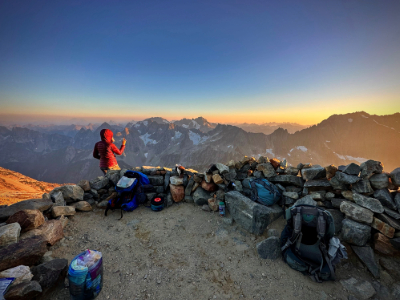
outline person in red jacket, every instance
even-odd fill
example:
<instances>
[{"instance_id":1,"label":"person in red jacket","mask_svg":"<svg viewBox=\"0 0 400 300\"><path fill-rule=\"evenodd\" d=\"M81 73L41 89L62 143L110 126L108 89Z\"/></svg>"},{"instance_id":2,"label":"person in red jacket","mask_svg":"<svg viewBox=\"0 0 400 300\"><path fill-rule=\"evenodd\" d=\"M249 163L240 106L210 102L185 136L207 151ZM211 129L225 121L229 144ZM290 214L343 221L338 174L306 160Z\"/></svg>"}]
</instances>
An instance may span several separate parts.
<instances>
[{"instance_id":1,"label":"person in red jacket","mask_svg":"<svg viewBox=\"0 0 400 300\"><path fill-rule=\"evenodd\" d=\"M100 131L101 141L97 142L94 147L93 153L93 157L100 160L100 168L105 175L108 170L120 170L115 155L120 155L124 152L126 141L125 137L123 140L120 149L119 149L113 144L114 140L112 131L108 129L104 129Z\"/></svg>"}]
</instances>

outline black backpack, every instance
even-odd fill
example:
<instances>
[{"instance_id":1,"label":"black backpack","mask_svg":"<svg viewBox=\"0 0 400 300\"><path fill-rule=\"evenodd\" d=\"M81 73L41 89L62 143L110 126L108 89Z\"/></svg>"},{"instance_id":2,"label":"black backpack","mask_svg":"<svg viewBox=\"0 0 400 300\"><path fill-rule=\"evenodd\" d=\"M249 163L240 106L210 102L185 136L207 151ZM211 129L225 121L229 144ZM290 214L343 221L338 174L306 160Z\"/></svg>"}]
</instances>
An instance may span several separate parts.
<instances>
[{"instance_id":1,"label":"black backpack","mask_svg":"<svg viewBox=\"0 0 400 300\"><path fill-rule=\"evenodd\" d=\"M335 265L343 258L347 258L347 254L345 248L338 239L334 237L335 228L333 218L329 212L319 207L308 205L293 206L286 210L286 215L287 223L281 235L281 249L284 261L292 268L306 275L310 276L313 281L320 282L327 280L335 280ZM328 252L331 240L339 246L333 257Z\"/></svg>"}]
</instances>

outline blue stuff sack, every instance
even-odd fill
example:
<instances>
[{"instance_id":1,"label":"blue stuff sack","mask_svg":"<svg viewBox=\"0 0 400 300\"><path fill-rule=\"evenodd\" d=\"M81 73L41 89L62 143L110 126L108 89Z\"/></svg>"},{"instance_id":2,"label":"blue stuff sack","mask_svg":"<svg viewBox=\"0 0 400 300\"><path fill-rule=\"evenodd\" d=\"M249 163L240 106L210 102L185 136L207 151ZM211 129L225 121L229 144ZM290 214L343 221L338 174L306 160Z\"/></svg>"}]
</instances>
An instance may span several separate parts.
<instances>
[{"instance_id":1,"label":"blue stuff sack","mask_svg":"<svg viewBox=\"0 0 400 300\"><path fill-rule=\"evenodd\" d=\"M254 179L249 181L249 187L251 190L251 200L256 201L263 205L270 206L278 202L282 196L278 188L267 180L262 178L257 178L259 179Z\"/></svg>"},{"instance_id":2,"label":"blue stuff sack","mask_svg":"<svg viewBox=\"0 0 400 300\"><path fill-rule=\"evenodd\" d=\"M71 300L88 300L95 299L100 292L102 288L103 284L103 271L102 256L100 252L92 250L86 250L78 255L72 260L68 270L69 288L70 292ZM98 255L101 257L91 265L87 267L78 265L76 261L81 260L86 256L86 257L90 254Z\"/></svg>"}]
</instances>

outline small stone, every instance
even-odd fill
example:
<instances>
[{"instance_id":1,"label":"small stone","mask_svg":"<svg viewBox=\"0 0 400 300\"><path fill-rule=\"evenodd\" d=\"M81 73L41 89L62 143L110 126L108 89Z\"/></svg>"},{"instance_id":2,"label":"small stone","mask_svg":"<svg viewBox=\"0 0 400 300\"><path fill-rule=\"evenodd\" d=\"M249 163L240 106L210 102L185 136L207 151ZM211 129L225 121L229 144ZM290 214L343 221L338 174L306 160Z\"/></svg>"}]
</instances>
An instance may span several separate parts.
<instances>
[{"instance_id":1,"label":"small stone","mask_svg":"<svg viewBox=\"0 0 400 300\"><path fill-rule=\"evenodd\" d=\"M383 234L389 238L393 238L394 237L395 229L384 222L374 217L372 222L371 227L379 231Z\"/></svg>"},{"instance_id":2,"label":"small stone","mask_svg":"<svg viewBox=\"0 0 400 300\"><path fill-rule=\"evenodd\" d=\"M347 191L347 190L345 191L341 191L342 196L346 199L354 202L353 196L353 192L351 191Z\"/></svg>"},{"instance_id":3,"label":"small stone","mask_svg":"<svg viewBox=\"0 0 400 300\"><path fill-rule=\"evenodd\" d=\"M88 211L92 211L92 206L86 201L81 201L74 203L73 206L77 211L82 211L86 212Z\"/></svg>"},{"instance_id":4,"label":"small stone","mask_svg":"<svg viewBox=\"0 0 400 300\"><path fill-rule=\"evenodd\" d=\"M342 172L346 174L358 176L360 172L361 169L360 166L354 163L351 163L345 167Z\"/></svg>"},{"instance_id":5,"label":"small stone","mask_svg":"<svg viewBox=\"0 0 400 300\"><path fill-rule=\"evenodd\" d=\"M68 206L58 206L52 208L52 214L53 218L55 218L59 217L63 215L66 216L70 216L75 215L76 212L74 207Z\"/></svg>"},{"instance_id":6,"label":"small stone","mask_svg":"<svg viewBox=\"0 0 400 300\"><path fill-rule=\"evenodd\" d=\"M210 205L205 204L202 206L202 210L205 211L210 212L211 210L209 206Z\"/></svg>"},{"instance_id":7,"label":"small stone","mask_svg":"<svg viewBox=\"0 0 400 300\"><path fill-rule=\"evenodd\" d=\"M220 163L216 163L215 165L218 170L220 174L224 174L229 172L229 167L225 165Z\"/></svg>"},{"instance_id":8,"label":"small stone","mask_svg":"<svg viewBox=\"0 0 400 300\"><path fill-rule=\"evenodd\" d=\"M271 163L270 163L266 162L268 163L258 164L257 166L257 170L262 172L265 177L268 178L275 176L276 174L275 170Z\"/></svg>"},{"instance_id":9,"label":"small stone","mask_svg":"<svg viewBox=\"0 0 400 300\"><path fill-rule=\"evenodd\" d=\"M54 206L65 206L66 204L65 200L64 199L63 195L61 191L55 191L57 192L53 192L50 197L52 198L50 199L54 202Z\"/></svg>"},{"instance_id":10,"label":"small stone","mask_svg":"<svg viewBox=\"0 0 400 300\"><path fill-rule=\"evenodd\" d=\"M209 192L213 192L217 190L218 190L218 186L215 183L211 182L207 183L204 179L204 181L202 181L201 186L204 190Z\"/></svg>"},{"instance_id":11,"label":"small stone","mask_svg":"<svg viewBox=\"0 0 400 300\"><path fill-rule=\"evenodd\" d=\"M271 164L274 168L275 169L279 167L280 165L280 160L279 160L275 158L269 160Z\"/></svg>"},{"instance_id":12,"label":"small stone","mask_svg":"<svg viewBox=\"0 0 400 300\"><path fill-rule=\"evenodd\" d=\"M211 210L216 211L220 210L219 209L219 204L217 199L215 198L211 198L209 199L208 200L208 206L209 206Z\"/></svg>"},{"instance_id":13,"label":"small stone","mask_svg":"<svg viewBox=\"0 0 400 300\"><path fill-rule=\"evenodd\" d=\"M284 174L285 172L285 174L290 175L297 176L299 172L299 169L292 166L288 166L285 170Z\"/></svg>"},{"instance_id":14,"label":"small stone","mask_svg":"<svg viewBox=\"0 0 400 300\"><path fill-rule=\"evenodd\" d=\"M298 193L292 192L283 192L283 196L285 196L295 200L297 200L299 197Z\"/></svg>"},{"instance_id":15,"label":"small stone","mask_svg":"<svg viewBox=\"0 0 400 300\"><path fill-rule=\"evenodd\" d=\"M183 178L181 178L178 176L171 176L170 179L170 184L178 186L181 185L183 185Z\"/></svg>"},{"instance_id":16,"label":"small stone","mask_svg":"<svg viewBox=\"0 0 400 300\"><path fill-rule=\"evenodd\" d=\"M216 174L212 176L213 182L216 184L222 184L224 181L219 174Z\"/></svg>"},{"instance_id":17,"label":"small stone","mask_svg":"<svg viewBox=\"0 0 400 300\"><path fill-rule=\"evenodd\" d=\"M305 180L312 180L326 178L326 172L325 168L321 167L317 167L315 166L313 167L304 169L304 167L301 171L302 178Z\"/></svg>"},{"instance_id":18,"label":"small stone","mask_svg":"<svg viewBox=\"0 0 400 300\"><path fill-rule=\"evenodd\" d=\"M257 250L260 257L264 259L275 259L279 258L281 254L280 251L280 245L279 238L275 236L272 236L261 242L256 245Z\"/></svg>"},{"instance_id":19,"label":"small stone","mask_svg":"<svg viewBox=\"0 0 400 300\"><path fill-rule=\"evenodd\" d=\"M51 198L55 192L61 191L64 199L66 202L70 202L81 201L83 200L84 192L84 191L80 186L76 185L66 185L64 186L58 187L54 189L50 192L50 194ZM108 178L107 181L108 183Z\"/></svg>"},{"instance_id":20,"label":"small stone","mask_svg":"<svg viewBox=\"0 0 400 300\"><path fill-rule=\"evenodd\" d=\"M326 193L325 198L329 200L335 197L335 194L331 192L327 192L329 193Z\"/></svg>"},{"instance_id":21,"label":"small stone","mask_svg":"<svg viewBox=\"0 0 400 300\"><path fill-rule=\"evenodd\" d=\"M376 233L374 236L374 250L379 252L385 255L389 255L390 256L395 254L396 252L396 250L390 242L389 238L380 233Z\"/></svg>"},{"instance_id":22,"label":"small stone","mask_svg":"<svg viewBox=\"0 0 400 300\"><path fill-rule=\"evenodd\" d=\"M80 186L85 192L89 192L91 190L90 183L88 180L81 180L80 182L79 180L78 186Z\"/></svg>"},{"instance_id":23,"label":"small stone","mask_svg":"<svg viewBox=\"0 0 400 300\"><path fill-rule=\"evenodd\" d=\"M317 202L313 199L311 195L308 195L306 196L302 198L301 198L295 202L295 206L302 205L309 205L316 206L317 204Z\"/></svg>"},{"instance_id":24,"label":"small stone","mask_svg":"<svg viewBox=\"0 0 400 300\"><path fill-rule=\"evenodd\" d=\"M289 175L278 175L280 176L276 176L269 178L269 182L270 181L274 183L279 183L287 185L292 185L303 188L304 182L302 178L297 176Z\"/></svg>"},{"instance_id":25,"label":"small stone","mask_svg":"<svg viewBox=\"0 0 400 300\"><path fill-rule=\"evenodd\" d=\"M390 176L392 183L393 184L397 187L400 187L400 168L397 168L391 172L389 176Z\"/></svg>"},{"instance_id":26,"label":"small stone","mask_svg":"<svg viewBox=\"0 0 400 300\"><path fill-rule=\"evenodd\" d=\"M333 165L328 165L330 166L325 167L326 173L326 178L329 179L333 178L338 170L338 168L337 167Z\"/></svg>"}]
</instances>

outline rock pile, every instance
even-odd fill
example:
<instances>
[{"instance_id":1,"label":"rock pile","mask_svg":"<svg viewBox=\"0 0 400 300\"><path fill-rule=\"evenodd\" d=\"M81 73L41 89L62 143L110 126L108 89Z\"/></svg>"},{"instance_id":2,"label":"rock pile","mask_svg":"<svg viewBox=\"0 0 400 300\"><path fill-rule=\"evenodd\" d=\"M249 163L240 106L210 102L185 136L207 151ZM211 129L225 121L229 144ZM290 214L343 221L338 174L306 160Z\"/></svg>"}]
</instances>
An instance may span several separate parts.
<instances>
[{"instance_id":1,"label":"rock pile","mask_svg":"<svg viewBox=\"0 0 400 300\"><path fill-rule=\"evenodd\" d=\"M234 221L252 234L261 235L271 223L283 215L284 209L293 205L304 204L316 205L324 208L330 212L335 222L336 235L357 255L375 277L379 278L381 268L391 274L393 268L386 260L380 260L378 265L374 253L389 255L399 254L400 247L400 167L389 173L383 172L383 165L377 161L369 160L359 165L352 163L346 166L336 167L332 165L324 167L308 163L295 166L288 166L286 160L270 159L262 156L257 159L245 156L240 162L231 161L226 164L217 163L204 172L187 169L181 175L174 169L144 166L131 168L147 175L154 188L152 192L146 193L148 201L157 196L164 197L169 206L181 202L193 203L208 211L217 211L219 202L224 201L230 216L230 222ZM64 267L68 265L67 261L42 260L48 245L53 245L63 237L63 229L68 221L68 217L72 216L78 211L91 211L92 207L105 208L109 200L116 196L114 187L126 170L108 172L106 176L101 176L91 180L82 180L76 185L58 187L40 199L28 200L0 209L0 222L5 222L0 228L0 277L16 270L18 284L14 283L9 293L16 295L27 293L37 295L51 288L65 273ZM250 183L251 178L265 178L276 185L282 192L282 205L265 206L252 201ZM256 245L259 255L264 258L273 259L279 257L279 233ZM49 269L55 274L54 279L40 274ZM33 267L35 271L26 272L26 266ZM343 281L344 288L352 282Z\"/></svg>"}]
</instances>

